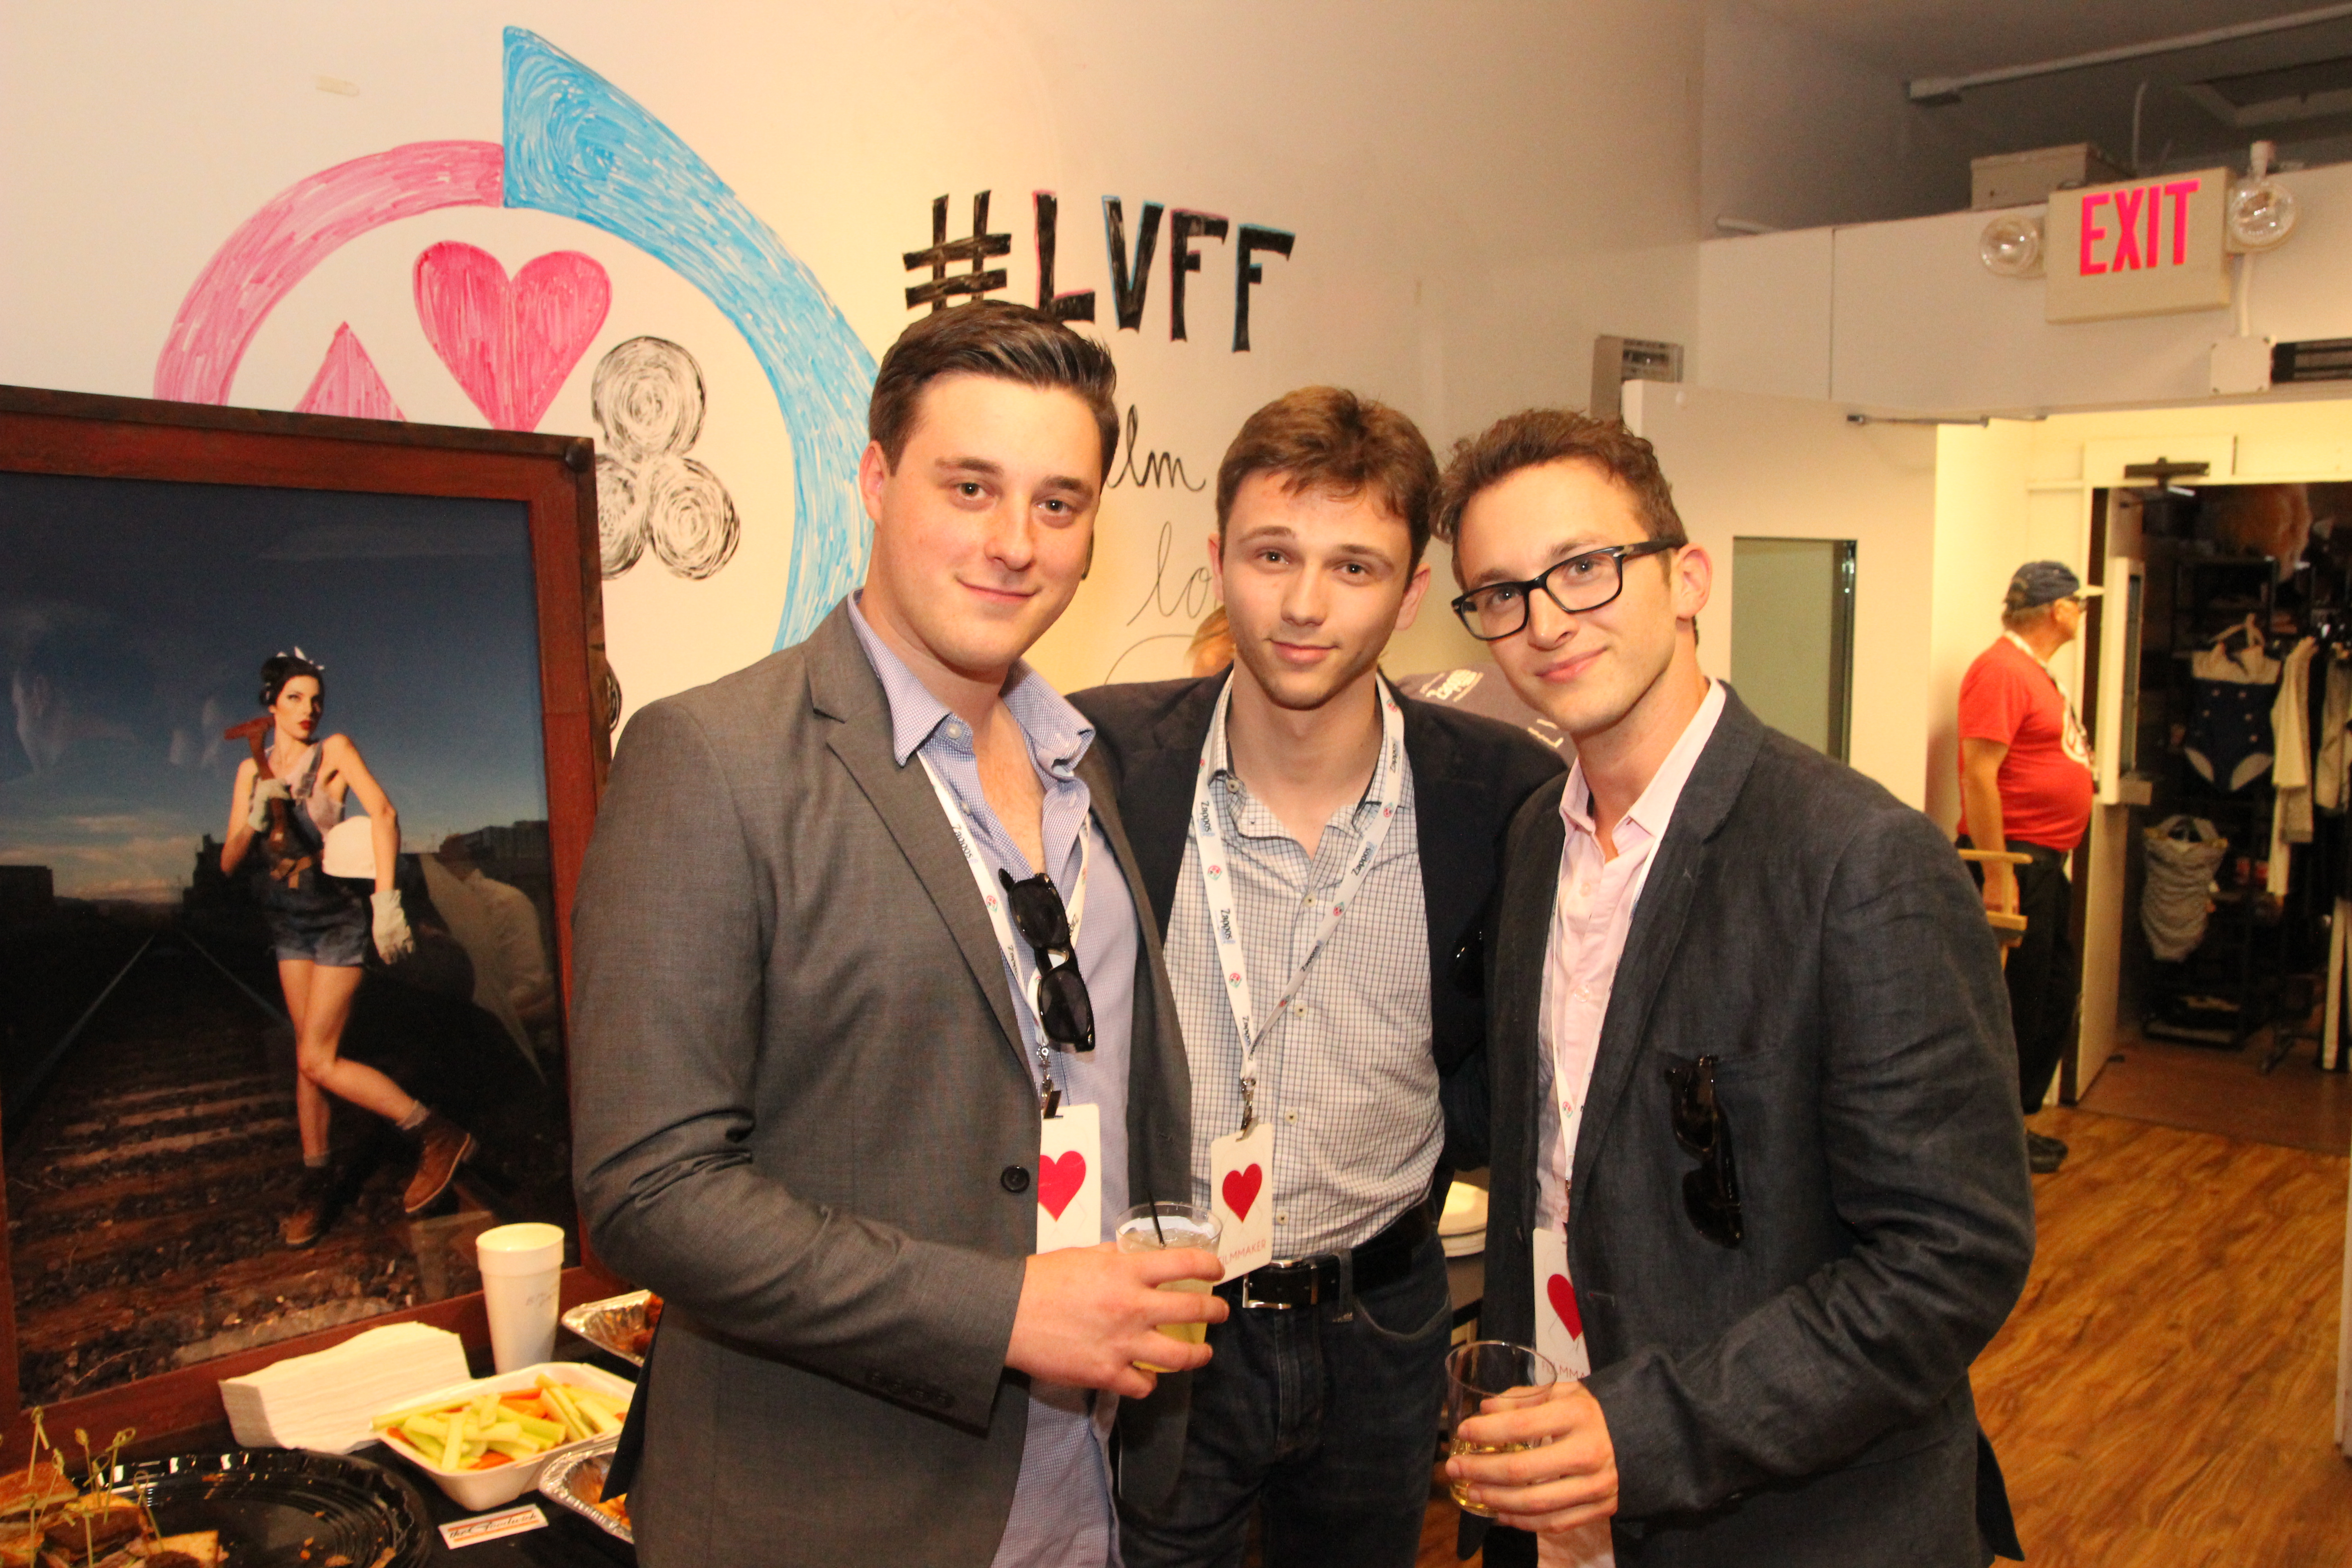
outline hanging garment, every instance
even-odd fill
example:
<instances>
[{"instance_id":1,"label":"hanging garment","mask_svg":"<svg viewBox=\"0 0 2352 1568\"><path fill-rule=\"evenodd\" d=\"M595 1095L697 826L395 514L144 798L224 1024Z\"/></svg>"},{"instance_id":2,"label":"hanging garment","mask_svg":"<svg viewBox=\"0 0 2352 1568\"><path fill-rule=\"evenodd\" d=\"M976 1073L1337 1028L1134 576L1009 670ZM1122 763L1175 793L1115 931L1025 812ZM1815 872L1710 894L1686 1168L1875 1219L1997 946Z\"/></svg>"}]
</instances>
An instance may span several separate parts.
<instances>
[{"instance_id":1,"label":"hanging garment","mask_svg":"<svg viewBox=\"0 0 2352 1568\"><path fill-rule=\"evenodd\" d=\"M2313 837L2312 753L2309 737L2309 669L2318 643L2307 637L2298 642L2283 659L2281 679L2272 709L2274 805L2266 883L2270 894L2283 899L2289 889L2290 845L2310 842Z\"/></svg>"},{"instance_id":2,"label":"hanging garment","mask_svg":"<svg viewBox=\"0 0 2352 1568\"><path fill-rule=\"evenodd\" d=\"M2352 723L2352 654L2341 647L2334 650L2326 665L2320 724L2314 771L2313 795L2318 809L2335 812L2343 810L2347 800L2347 764L2352 763L2352 744L2347 744L2347 723Z\"/></svg>"},{"instance_id":3,"label":"hanging garment","mask_svg":"<svg viewBox=\"0 0 2352 1568\"><path fill-rule=\"evenodd\" d=\"M2235 629L2191 658L2191 672L2194 679L2193 715L2187 741L2187 759L2200 775L2227 792L2241 789L2269 769L2273 763L2270 706L2281 672L2280 661L2268 658L2258 633L2250 636L2242 651L2233 654L2223 645L2240 633Z\"/></svg>"},{"instance_id":4,"label":"hanging garment","mask_svg":"<svg viewBox=\"0 0 2352 1568\"><path fill-rule=\"evenodd\" d=\"M2175 963L2188 956L2201 942L2210 912L2210 890L2213 874L2228 852L2228 843L2210 820L2177 815L2144 830L2146 870L2141 915L2144 932L2157 959Z\"/></svg>"}]
</instances>

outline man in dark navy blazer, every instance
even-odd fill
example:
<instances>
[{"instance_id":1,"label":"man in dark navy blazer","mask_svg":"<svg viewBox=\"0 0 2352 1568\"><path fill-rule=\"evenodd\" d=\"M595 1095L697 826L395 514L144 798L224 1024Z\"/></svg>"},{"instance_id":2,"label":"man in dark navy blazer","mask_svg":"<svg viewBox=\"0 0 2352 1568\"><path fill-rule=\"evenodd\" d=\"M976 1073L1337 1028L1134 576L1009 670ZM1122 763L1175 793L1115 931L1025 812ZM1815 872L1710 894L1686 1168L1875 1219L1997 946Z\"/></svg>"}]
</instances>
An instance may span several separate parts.
<instances>
[{"instance_id":1,"label":"man in dark navy blazer","mask_svg":"<svg viewBox=\"0 0 2352 1568\"><path fill-rule=\"evenodd\" d=\"M1491 1198L1483 1326L1491 1336L1559 1346L1565 1373L1546 1398L1465 1425L1467 1442L1523 1451L1457 1454L1447 1468L1507 1530L1465 1521L1464 1554L1482 1542L1493 1568L1532 1561L1627 1568L1974 1568L2019 1550L2000 1473L1977 1422L1968 1369L2018 1300L2032 1253L2032 1213L2000 970L1977 894L1936 825L1853 770L1767 728L1696 660L1696 627L1711 584L1706 554L1688 542L1651 447L1615 422L1537 409L1507 418L1457 450L1441 491L1437 531L1456 541L1457 612L1522 694L1575 740L1577 767L1528 799L1512 826L1490 952Z\"/></svg>"},{"instance_id":2,"label":"man in dark navy blazer","mask_svg":"<svg viewBox=\"0 0 2352 1568\"><path fill-rule=\"evenodd\" d=\"M1211 564L1234 641L1234 667L1197 680L1098 688L1072 699L1097 727L1094 752L1110 772L1169 963L1192 1077L1193 1202L1224 1204L1230 1320L1212 1329L1214 1361L1194 1376L1183 1473L1165 1506L1122 1506L1120 1547L1129 1568L1238 1563L1253 1510L1263 1513L1265 1558L1289 1567L1409 1568L1418 1549L1452 1310L1433 1214L1451 1179L1446 1096L1483 1078L1469 1065L1483 1048L1480 934L1511 812L1562 763L1526 732L1461 710L1401 698L1380 678L1380 654L1421 605L1435 461L1421 434L1397 411L1332 387L1308 387L1277 399L1247 420L1221 465Z\"/></svg>"}]
</instances>

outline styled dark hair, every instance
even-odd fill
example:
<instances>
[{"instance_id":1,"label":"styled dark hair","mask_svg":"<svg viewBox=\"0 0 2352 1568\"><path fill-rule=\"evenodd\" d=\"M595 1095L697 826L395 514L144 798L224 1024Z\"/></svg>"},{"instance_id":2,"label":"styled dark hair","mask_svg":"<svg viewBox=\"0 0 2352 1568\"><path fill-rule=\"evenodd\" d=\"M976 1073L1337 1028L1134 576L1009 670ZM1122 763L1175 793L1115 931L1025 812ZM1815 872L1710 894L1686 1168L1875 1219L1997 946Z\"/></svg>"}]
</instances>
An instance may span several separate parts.
<instances>
[{"instance_id":1,"label":"styled dark hair","mask_svg":"<svg viewBox=\"0 0 2352 1568\"><path fill-rule=\"evenodd\" d=\"M1524 468L1560 461L1587 461L1600 468L1633 495L1647 538L1681 546L1689 542L1651 444L1615 420L1598 419L1570 410L1533 408L1503 417L1476 437L1457 442L1439 486L1432 531L1442 540L1456 541L1464 510L1475 495Z\"/></svg>"},{"instance_id":2,"label":"styled dark hair","mask_svg":"<svg viewBox=\"0 0 2352 1568\"><path fill-rule=\"evenodd\" d=\"M300 654L299 649L293 654L280 652L263 661L260 672L261 685L258 697L259 705L266 710L271 708L287 683L296 677L308 676L319 681L322 699L324 690L323 667Z\"/></svg>"},{"instance_id":3,"label":"styled dark hair","mask_svg":"<svg viewBox=\"0 0 2352 1568\"><path fill-rule=\"evenodd\" d=\"M1225 453L1217 474L1217 519L1222 539L1240 485L1255 473L1276 474L1294 491L1322 489L1350 497L1368 492L1409 527L1412 565L1417 566L1431 533L1431 510L1439 476L1432 448L1412 420L1394 408L1340 388L1317 385L1297 389L1266 405L1249 416Z\"/></svg>"},{"instance_id":4,"label":"styled dark hair","mask_svg":"<svg viewBox=\"0 0 2352 1568\"><path fill-rule=\"evenodd\" d=\"M980 300L930 313L906 329L882 359L869 401L869 435L895 470L916 425L923 389L937 376L964 374L992 377L1043 390L1061 389L1079 396L1096 418L1101 443L1101 475L1108 475L1118 442L1115 367L1106 348L1034 308L1002 300Z\"/></svg>"}]
</instances>

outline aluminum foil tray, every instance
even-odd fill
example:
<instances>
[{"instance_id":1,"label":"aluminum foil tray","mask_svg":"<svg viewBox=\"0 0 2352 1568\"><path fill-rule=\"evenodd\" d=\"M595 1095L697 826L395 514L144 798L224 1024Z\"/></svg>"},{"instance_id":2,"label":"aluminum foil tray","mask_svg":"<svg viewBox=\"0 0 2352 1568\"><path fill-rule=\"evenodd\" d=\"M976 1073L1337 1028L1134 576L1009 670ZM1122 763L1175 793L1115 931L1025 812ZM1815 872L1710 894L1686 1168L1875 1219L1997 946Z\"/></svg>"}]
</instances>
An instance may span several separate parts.
<instances>
[{"instance_id":1,"label":"aluminum foil tray","mask_svg":"<svg viewBox=\"0 0 2352 1568\"><path fill-rule=\"evenodd\" d=\"M634 1537L630 1527L578 1496L573 1489L574 1476L592 1466L600 1475L617 1447L618 1435L549 1464L541 1472L537 1486L541 1494L560 1506L585 1519L611 1535L634 1546Z\"/></svg>"},{"instance_id":2,"label":"aluminum foil tray","mask_svg":"<svg viewBox=\"0 0 2352 1568\"><path fill-rule=\"evenodd\" d=\"M561 1321L565 1329L605 1352L639 1367L644 1364L641 1353L623 1348L635 1332L646 1328L646 1309L652 1293L646 1289L580 1304L563 1314Z\"/></svg>"}]
</instances>

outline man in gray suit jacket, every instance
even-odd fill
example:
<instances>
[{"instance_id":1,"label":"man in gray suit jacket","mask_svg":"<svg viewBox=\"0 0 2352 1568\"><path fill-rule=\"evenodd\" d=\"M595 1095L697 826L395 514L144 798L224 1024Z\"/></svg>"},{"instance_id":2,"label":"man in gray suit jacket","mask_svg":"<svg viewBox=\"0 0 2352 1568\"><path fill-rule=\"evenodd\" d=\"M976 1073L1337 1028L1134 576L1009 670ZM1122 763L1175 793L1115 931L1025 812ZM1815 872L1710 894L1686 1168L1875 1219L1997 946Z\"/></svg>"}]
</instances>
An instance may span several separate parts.
<instances>
[{"instance_id":1,"label":"man in gray suit jacket","mask_svg":"<svg viewBox=\"0 0 2352 1568\"><path fill-rule=\"evenodd\" d=\"M630 1495L639 1549L648 1563L1103 1564L1113 1550L1113 1425L1120 1492L1155 1499L1173 1479L1183 1440L1185 1377L1156 1382L1137 1362L1188 1373L1209 1355L1154 1330L1223 1318L1222 1300L1156 1287L1220 1272L1205 1250L1119 1254L1107 1242L1123 1206L1189 1194L1189 1076L1146 894L1083 719L1020 660L1076 592L1117 429L1104 350L1035 310L991 301L932 315L908 331L879 367L860 482L876 536L866 584L804 643L636 714L618 751L577 901L575 1177L596 1251L668 1301L642 1391L644 1456Z\"/></svg>"},{"instance_id":2,"label":"man in gray suit jacket","mask_svg":"<svg viewBox=\"0 0 2352 1568\"><path fill-rule=\"evenodd\" d=\"M1484 1534L1487 1563L1971 1567L2019 1552L1999 1471L1977 1423L1967 1370L2020 1295L2032 1252L2032 1210L1999 963L1971 885L1935 826L1855 773L1769 729L1696 665L1696 620L1708 595L1710 565L1685 538L1649 445L1614 423L1530 410L1459 447L1441 491L1439 531L1456 538L1457 611L1521 692L1576 741L1576 769L1530 798L1514 823L1490 964L1490 1125L1493 1178L1484 1325L1492 1336L1551 1344L1567 1366L1551 1394L1465 1425L1470 1442L1543 1446L1447 1461L1506 1529Z\"/></svg>"}]
</instances>

